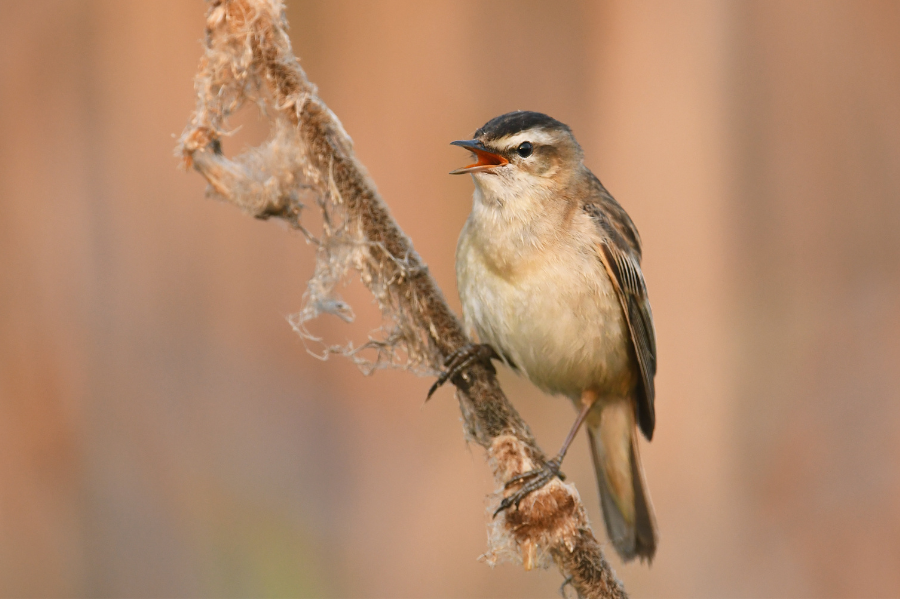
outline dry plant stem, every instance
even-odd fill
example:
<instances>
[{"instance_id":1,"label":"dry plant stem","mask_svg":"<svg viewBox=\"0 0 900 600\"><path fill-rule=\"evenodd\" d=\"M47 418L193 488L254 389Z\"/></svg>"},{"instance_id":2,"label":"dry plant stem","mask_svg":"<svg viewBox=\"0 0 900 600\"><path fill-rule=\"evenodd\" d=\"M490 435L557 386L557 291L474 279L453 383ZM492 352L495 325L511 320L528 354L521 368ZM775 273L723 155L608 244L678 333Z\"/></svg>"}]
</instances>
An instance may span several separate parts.
<instances>
[{"instance_id":1,"label":"dry plant stem","mask_svg":"<svg viewBox=\"0 0 900 600\"><path fill-rule=\"evenodd\" d=\"M400 230L352 150L352 143L335 115L322 102L291 51L281 0L210 0L207 18L206 47L196 79L198 106L178 145L178 154L206 178L215 194L259 218L280 217L318 246L316 273L310 282L303 312L291 322L305 338L315 340L303 324L325 311L352 320L352 311L336 296L335 288L352 266L379 302L388 328L383 338L371 340L361 348L326 348L326 352L344 353L368 368L397 365L428 373L438 372L447 357L470 341L405 234ZM507 558L520 559L527 569L554 561L581 597L626 597L593 535L575 486L556 480L527 497L518 510L506 511L490 522L490 547L484 558L490 563ZM492 369L478 363L454 379L468 437L485 448L501 495L504 482L546 460L530 431L500 389ZM231 160L222 155L220 142L228 116L248 102L256 103L272 121L272 136L263 145ZM322 236L316 239L304 226L300 217L307 197L319 205L324 221ZM373 362L361 357L366 350L376 353Z\"/></svg>"}]
</instances>

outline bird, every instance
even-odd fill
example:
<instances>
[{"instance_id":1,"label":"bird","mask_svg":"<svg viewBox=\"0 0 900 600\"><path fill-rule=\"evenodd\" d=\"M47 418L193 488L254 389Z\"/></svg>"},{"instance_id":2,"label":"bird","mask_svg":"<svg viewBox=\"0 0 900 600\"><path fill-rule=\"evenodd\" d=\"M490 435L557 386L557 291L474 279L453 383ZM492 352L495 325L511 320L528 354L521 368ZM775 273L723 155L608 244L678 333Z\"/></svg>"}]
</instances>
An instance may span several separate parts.
<instances>
[{"instance_id":1,"label":"bird","mask_svg":"<svg viewBox=\"0 0 900 600\"><path fill-rule=\"evenodd\" d=\"M466 328L477 333L479 343L466 347L448 360L446 370L431 391L474 360L498 359L547 393L571 398L578 415L558 454L540 467L512 479L505 486L519 491L505 498L496 512L514 509L528 495L561 474L561 462L583 423L587 429L607 535L623 561L653 559L658 544L658 529L640 458L637 429L651 441L655 425L656 336L646 284L641 268L641 238L631 218L584 163L584 154L570 127L541 112L517 111L497 116L475 131L473 138L451 143L471 152L476 162L450 174L470 174L474 182L472 209L459 237L456 253L457 284Z\"/></svg>"}]
</instances>

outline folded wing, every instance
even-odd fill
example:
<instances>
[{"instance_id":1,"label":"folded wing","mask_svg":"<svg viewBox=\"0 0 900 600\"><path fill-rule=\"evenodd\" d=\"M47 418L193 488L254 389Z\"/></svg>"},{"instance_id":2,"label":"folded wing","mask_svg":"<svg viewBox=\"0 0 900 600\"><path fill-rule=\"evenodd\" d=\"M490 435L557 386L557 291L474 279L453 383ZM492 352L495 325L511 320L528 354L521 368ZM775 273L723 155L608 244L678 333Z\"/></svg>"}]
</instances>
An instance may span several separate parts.
<instances>
[{"instance_id":1,"label":"folded wing","mask_svg":"<svg viewBox=\"0 0 900 600\"><path fill-rule=\"evenodd\" d=\"M620 206L601 186L600 203L587 203L584 208L597 224L601 240L598 246L598 256L603 263L612 281L628 324L641 375L641 382L636 399L638 423L647 440L652 438L655 422L654 401L655 397L654 378L657 370L655 330L645 282L640 266L640 239L631 220Z\"/></svg>"}]
</instances>

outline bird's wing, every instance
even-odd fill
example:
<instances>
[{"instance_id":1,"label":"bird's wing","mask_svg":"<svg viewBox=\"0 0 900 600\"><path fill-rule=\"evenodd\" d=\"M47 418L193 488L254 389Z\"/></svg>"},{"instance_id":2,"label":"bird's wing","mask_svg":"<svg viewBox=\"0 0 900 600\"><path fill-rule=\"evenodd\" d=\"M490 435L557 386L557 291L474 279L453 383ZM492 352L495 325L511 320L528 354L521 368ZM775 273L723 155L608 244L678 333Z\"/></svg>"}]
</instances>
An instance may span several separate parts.
<instances>
[{"instance_id":1,"label":"bird's wing","mask_svg":"<svg viewBox=\"0 0 900 600\"><path fill-rule=\"evenodd\" d=\"M657 355L654 324L646 286L640 266L640 239L632 222L623 209L601 185L599 193L593 195L592 199L584 204L584 209L597 225L600 236L598 255L609 275L615 289L628 324L641 375L641 385L636 399L638 420L641 430L648 440L652 438L655 422L654 400L655 396L654 380L657 364Z\"/></svg>"}]
</instances>

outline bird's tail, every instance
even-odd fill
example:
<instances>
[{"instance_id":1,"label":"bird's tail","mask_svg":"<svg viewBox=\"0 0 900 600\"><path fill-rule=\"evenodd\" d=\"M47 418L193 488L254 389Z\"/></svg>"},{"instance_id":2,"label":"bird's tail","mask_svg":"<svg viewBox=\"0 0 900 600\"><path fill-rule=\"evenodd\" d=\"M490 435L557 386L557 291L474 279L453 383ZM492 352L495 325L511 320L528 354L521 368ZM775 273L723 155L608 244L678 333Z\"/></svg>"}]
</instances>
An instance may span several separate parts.
<instances>
[{"instance_id":1,"label":"bird's tail","mask_svg":"<svg viewBox=\"0 0 900 600\"><path fill-rule=\"evenodd\" d=\"M658 536L656 522L651 501L646 488L638 447L633 404L629 398L610 400L600 400L587 419L587 426L598 483L604 518L608 535L620 557L626 562L638 557L651 561L656 550Z\"/></svg>"}]
</instances>

